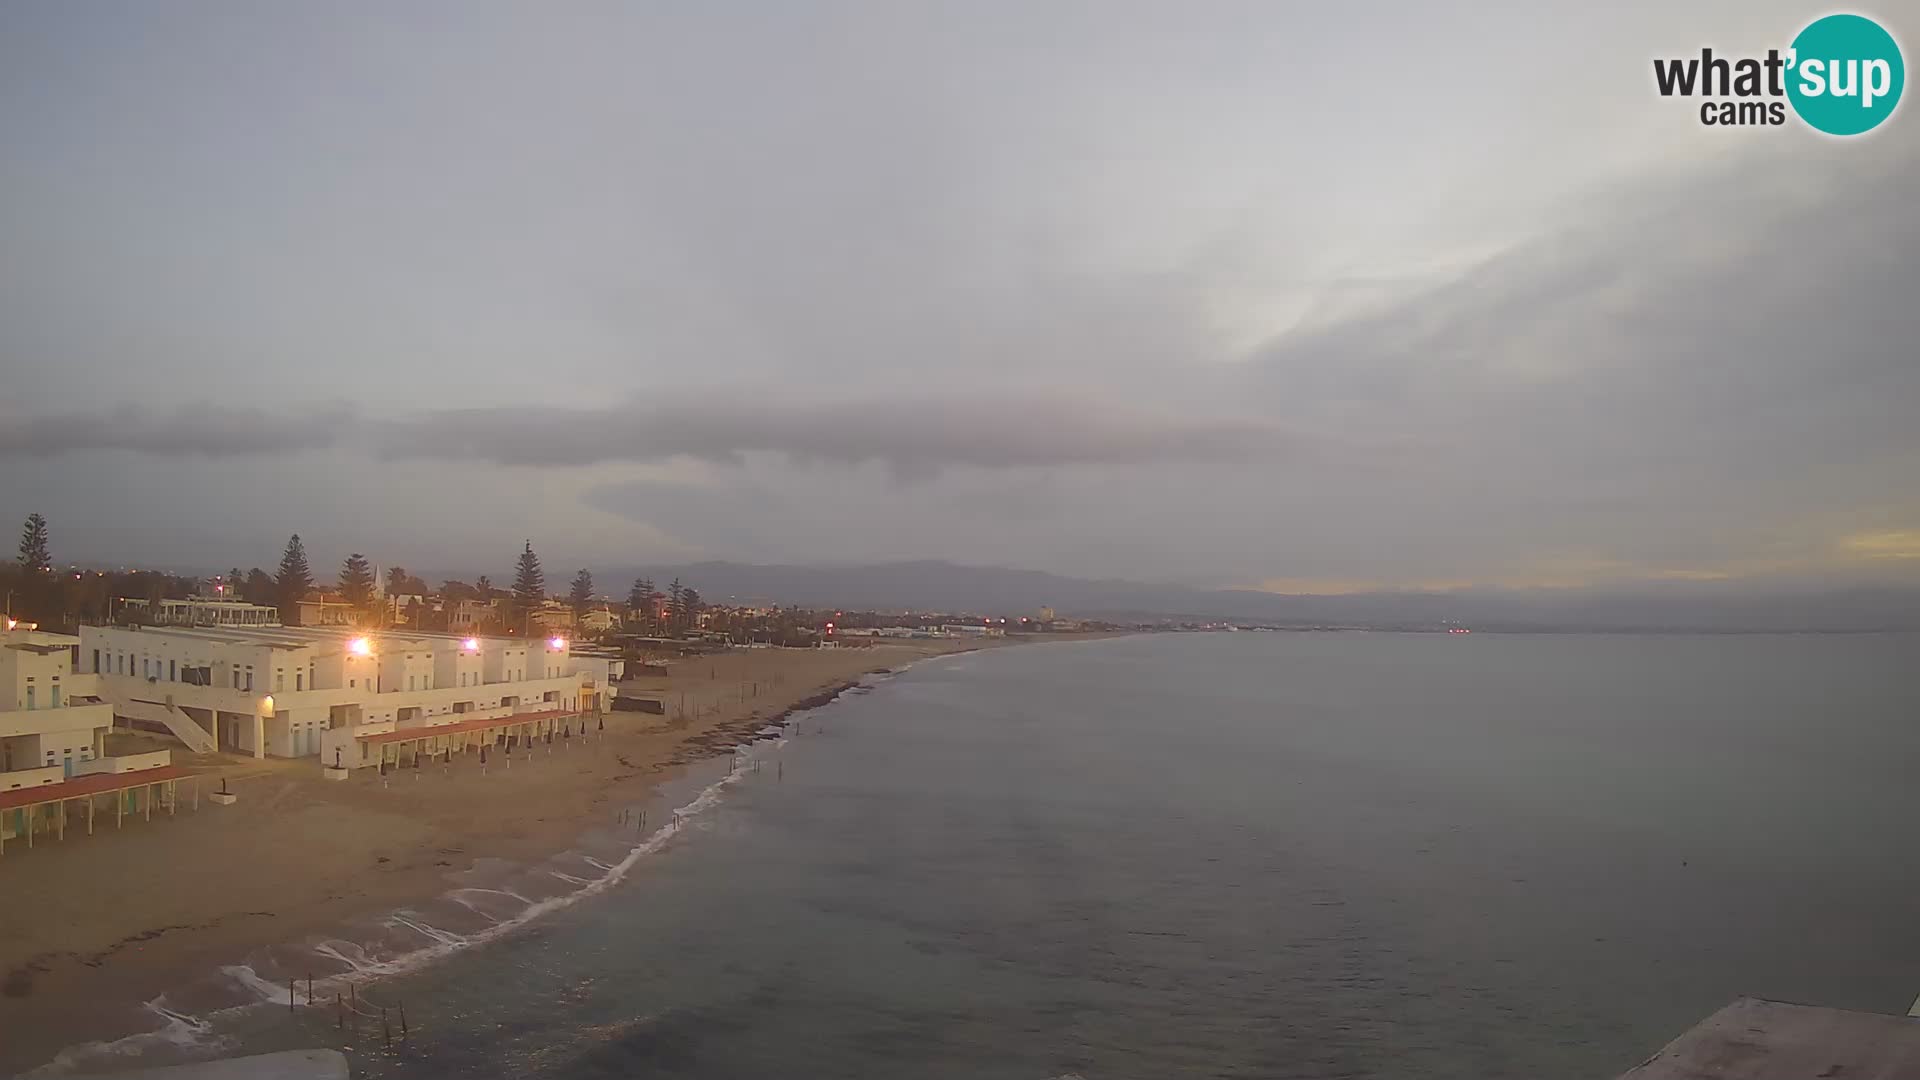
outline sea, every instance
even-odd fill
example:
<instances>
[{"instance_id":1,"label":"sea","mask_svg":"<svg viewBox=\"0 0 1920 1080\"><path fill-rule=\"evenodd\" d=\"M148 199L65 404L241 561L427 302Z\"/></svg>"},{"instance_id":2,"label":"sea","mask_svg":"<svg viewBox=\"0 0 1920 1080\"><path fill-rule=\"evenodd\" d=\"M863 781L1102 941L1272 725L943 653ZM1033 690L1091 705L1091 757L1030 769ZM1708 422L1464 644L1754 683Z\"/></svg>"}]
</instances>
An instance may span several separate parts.
<instances>
[{"instance_id":1,"label":"sea","mask_svg":"<svg viewBox=\"0 0 1920 1080\"><path fill-rule=\"evenodd\" d=\"M244 959L155 1004L159 1035L77 1049L60 1066L81 1069L313 1046L345 1049L359 1078L934 1078L1612 1078L1739 995L1905 1014L1920 989L1920 635L1555 635L1245 632L1152 635L969 652L883 675L584 829L578 846L539 866L478 864L450 878L448 895L331 937Z\"/></svg>"}]
</instances>

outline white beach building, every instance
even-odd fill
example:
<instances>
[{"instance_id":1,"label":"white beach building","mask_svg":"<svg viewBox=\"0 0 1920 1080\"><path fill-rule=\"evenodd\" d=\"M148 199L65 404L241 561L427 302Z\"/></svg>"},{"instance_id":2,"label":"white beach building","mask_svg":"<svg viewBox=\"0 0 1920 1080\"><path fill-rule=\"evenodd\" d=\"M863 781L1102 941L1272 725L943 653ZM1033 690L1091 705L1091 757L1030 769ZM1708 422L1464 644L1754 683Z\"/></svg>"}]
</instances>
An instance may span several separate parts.
<instances>
[{"instance_id":1,"label":"white beach building","mask_svg":"<svg viewBox=\"0 0 1920 1080\"><path fill-rule=\"evenodd\" d=\"M136 726L168 730L194 749L279 757L317 757L352 768L377 763L380 743L369 736L452 725L475 729L474 721L524 716L542 723L580 725L575 716L608 710L619 670L602 658L576 658L566 637L492 638L411 630L364 631L332 627L83 627L77 654L81 670L95 676L115 715Z\"/></svg>"},{"instance_id":2,"label":"white beach building","mask_svg":"<svg viewBox=\"0 0 1920 1080\"><path fill-rule=\"evenodd\" d=\"M73 671L79 637L18 629L0 632L0 791L57 783L85 771L87 764L103 757L103 738L112 725L112 709L98 698L98 678Z\"/></svg>"}]
</instances>

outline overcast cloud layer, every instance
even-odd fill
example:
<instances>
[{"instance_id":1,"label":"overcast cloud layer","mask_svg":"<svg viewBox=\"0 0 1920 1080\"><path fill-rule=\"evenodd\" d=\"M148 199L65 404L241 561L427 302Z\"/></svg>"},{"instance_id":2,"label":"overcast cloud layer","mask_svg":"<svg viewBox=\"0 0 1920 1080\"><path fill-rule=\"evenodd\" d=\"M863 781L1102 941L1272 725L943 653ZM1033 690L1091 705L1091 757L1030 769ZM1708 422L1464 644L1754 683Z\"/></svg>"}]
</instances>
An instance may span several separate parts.
<instances>
[{"instance_id":1,"label":"overcast cloud layer","mask_svg":"<svg viewBox=\"0 0 1920 1080\"><path fill-rule=\"evenodd\" d=\"M48 514L62 558L267 566L296 529L324 562L361 548L389 563L502 571L524 536L565 566L723 558L786 562L938 558L1104 576L1303 591L1667 582L1920 582L1919 124L1909 102L1881 133L1846 143L1797 128L1714 131L1651 91L1650 57L1782 45L1816 10L1778 2L1572 8L1379 5L821 4L750 10L457 4L298 12L203 3L99 13L57 3L8 5L0 27L0 512Z\"/></svg>"}]
</instances>

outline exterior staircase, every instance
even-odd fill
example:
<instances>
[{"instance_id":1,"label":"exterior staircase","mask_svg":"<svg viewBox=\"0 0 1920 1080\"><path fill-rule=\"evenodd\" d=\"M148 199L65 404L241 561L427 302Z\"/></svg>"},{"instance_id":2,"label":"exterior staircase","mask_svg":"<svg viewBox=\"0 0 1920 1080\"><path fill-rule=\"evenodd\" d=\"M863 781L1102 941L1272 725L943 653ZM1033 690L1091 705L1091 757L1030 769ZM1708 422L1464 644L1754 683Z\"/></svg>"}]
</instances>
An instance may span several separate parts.
<instances>
[{"instance_id":1,"label":"exterior staircase","mask_svg":"<svg viewBox=\"0 0 1920 1080\"><path fill-rule=\"evenodd\" d=\"M122 699L112 702L116 715L142 721L159 723L195 753L213 753L217 751L216 738L190 716L169 702L160 703L130 699Z\"/></svg>"}]
</instances>

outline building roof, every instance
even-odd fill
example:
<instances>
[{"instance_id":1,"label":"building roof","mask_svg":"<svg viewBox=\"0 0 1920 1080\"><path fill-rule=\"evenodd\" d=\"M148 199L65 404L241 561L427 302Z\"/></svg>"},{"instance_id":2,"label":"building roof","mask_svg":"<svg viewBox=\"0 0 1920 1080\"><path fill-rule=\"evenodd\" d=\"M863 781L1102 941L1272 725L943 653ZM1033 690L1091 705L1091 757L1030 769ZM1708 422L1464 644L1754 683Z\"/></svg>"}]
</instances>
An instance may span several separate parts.
<instances>
[{"instance_id":1,"label":"building roof","mask_svg":"<svg viewBox=\"0 0 1920 1080\"><path fill-rule=\"evenodd\" d=\"M169 765L123 773L100 773L61 782L0 792L0 810L9 810L145 786L153 783L179 779L193 775L188 769Z\"/></svg>"},{"instance_id":2,"label":"building roof","mask_svg":"<svg viewBox=\"0 0 1920 1080\"><path fill-rule=\"evenodd\" d=\"M47 653L66 649L79 644L80 639L74 636L43 631L14 629L10 631L0 631L0 641L5 647Z\"/></svg>"},{"instance_id":3,"label":"building roof","mask_svg":"<svg viewBox=\"0 0 1920 1080\"><path fill-rule=\"evenodd\" d=\"M414 741L427 738L486 730L525 723L542 722L583 714L571 709L477 719L433 726L413 727L384 732L355 736L363 744L372 745Z\"/></svg>"},{"instance_id":4,"label":"building roof","mask_svg":"<svg viewBox=\"0 0 1920 1080\"><path fill-rule=\"evenodd\" d=\"M384 649L429 648L440 642L461 642L473 637L489 645L524 646L534 642L545 644L545 637L530 637L469 634L396 628L384 630L333 626L314 627L262 626L165 626L113 627L148 634L189 638L231 645L249 645L290 649L335 645L344 647L347 642L363 637L373 639L376 653ZM66 639L76 645L78 638Z\"/></svg>"}]
</instances>

